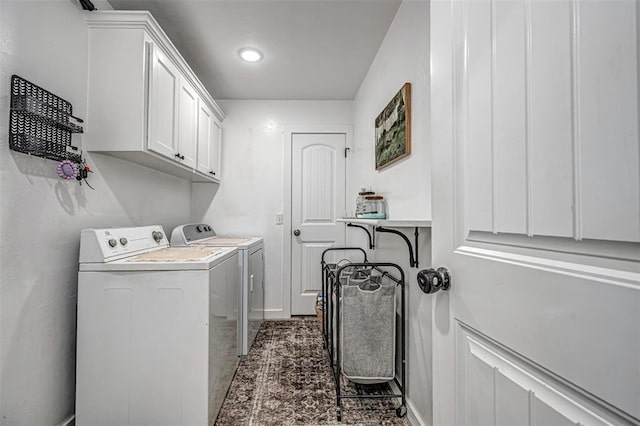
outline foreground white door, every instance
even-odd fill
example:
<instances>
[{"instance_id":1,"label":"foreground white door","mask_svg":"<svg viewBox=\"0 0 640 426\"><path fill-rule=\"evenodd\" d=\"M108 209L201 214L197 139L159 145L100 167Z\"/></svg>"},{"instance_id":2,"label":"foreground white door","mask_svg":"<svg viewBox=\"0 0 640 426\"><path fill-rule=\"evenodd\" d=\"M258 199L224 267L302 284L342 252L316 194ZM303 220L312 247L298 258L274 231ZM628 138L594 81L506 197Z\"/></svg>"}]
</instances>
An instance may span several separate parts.
<instances>
[{"instance_id":1,"label":"foreground white door","mask_svg":"<svg viewBox=\"0 0 640 426\"><path fill-rule=\"evenodd\" d=\"M314 300L321 288L320 265L321 252L332 246L344 246L345 236L344 224L335 221L345 214L345 154L346 134L342 133L328 134L293 133L291 141L292 145L292 174L291 178L292 198L292 220L291 315L307 315L314 314Z\"/></svg>"},{"instance_id":2,"label":"foreground white door","mask_svg":"<svg viewBox=\"0 0 640 426\"><path fill-rule=\"evenodd\" d=\"M452 289L429 296L434 298L433 334L434 342L434 425L568 425L635 424L640 422L640 198L638 124L638 4L634 1L461 1L433 0L431 14L433 177L433 265L448 267L452 275Z\"/></svg>"}]
</instances>

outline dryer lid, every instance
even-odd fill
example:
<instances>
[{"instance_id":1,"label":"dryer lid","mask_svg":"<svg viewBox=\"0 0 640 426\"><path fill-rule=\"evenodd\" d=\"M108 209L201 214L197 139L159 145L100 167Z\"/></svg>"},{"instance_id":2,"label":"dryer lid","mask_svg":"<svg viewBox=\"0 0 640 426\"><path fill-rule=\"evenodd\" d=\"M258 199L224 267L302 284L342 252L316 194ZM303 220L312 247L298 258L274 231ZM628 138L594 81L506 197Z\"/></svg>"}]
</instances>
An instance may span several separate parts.
<instances>
[{"instance_id":1,"label":"dryer lid","mask_svg":"<svg viewBox=\"0 0 640 426\"><path fill-rule=\"evenodd\" d=\"M246 243L252 240L252 238L242 237L220 236L213 237L199 240L191 242L194 245L223 246L230 246L241 245Z\"/></svg>"}]
</instances>

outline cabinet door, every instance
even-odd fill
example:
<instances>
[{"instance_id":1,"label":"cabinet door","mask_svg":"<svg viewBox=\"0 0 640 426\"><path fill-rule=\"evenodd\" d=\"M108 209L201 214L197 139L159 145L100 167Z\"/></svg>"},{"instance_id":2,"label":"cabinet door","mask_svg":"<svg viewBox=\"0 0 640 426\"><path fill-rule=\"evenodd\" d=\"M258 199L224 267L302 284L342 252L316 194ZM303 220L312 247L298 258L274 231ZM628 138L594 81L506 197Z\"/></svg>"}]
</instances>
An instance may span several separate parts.
<instances>
[{"instance_id":1,"label":"cabinet door","mask_svg":"<svg viewBox=\"0 0 640 426\"><path fill-rule=\"evenodd\" d=\"M186 166L192 167L196 167L196 148L198 108L199 98L194 88L185 78L181 77L180 82L179 96L178 123L178 136L177 159Z\"/></svg>"},{"instance_id":2,"label":"cabinet door","mask_svg":"<svg viewBox=\"0 0 640 426\"><path fill-rule=\"evenodd\" d=\"M221 124L215 117L212 121L212 135L209 152L210 161L210 166L213 173L216 177L221 178L220 161L220 155L222 139L222 129Z\"/></svg>"},{"instance_id":3,"label":"cabinet door","mask_svg":"<svg viewBox=\"0 0 640 426\"><path fill-rule=\"evenodd\" d=\"M150 80L149 87L149 110L148 149L169 158L173 159L177 148L176 112L178 111L178 91L180 84L180 75L178 70L168 57L156 46L152 44L151 49Z\"/></svg>"},{"instance_id":4,"label":"cabinet door","mask_svg":"<svg viewBox=\"0 0 640 426\"><path fill-rule=\"evenodd\" d=\"M201 101L198 108L198 127L197 156L197 169L203 173L208 174L214 174L210 161L211 161L210 153L213 130L213 125L214 119L211 110L205 102Z\"/></svg>"},{"instance_id":5,"label":"cabinet door","mask_svg":"<svg viewBox=\"0 0 640 426\"><path fill-rule=\"evenodd\" d=\"M220 178L219 163L220 146L221 134L221 126L214 116L210 108L205 102L201 100L198 110L198 156L197 169L202 172L216 178Z\"/></svg>"}]
</instances>

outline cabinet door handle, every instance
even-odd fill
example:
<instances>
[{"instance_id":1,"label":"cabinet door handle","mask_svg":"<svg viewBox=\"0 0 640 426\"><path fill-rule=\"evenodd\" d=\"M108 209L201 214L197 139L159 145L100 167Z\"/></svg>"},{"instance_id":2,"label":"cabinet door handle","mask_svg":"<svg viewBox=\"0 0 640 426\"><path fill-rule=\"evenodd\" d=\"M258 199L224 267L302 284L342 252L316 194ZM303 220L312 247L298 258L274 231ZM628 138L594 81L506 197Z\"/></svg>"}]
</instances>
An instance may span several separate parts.
<instances>
[{"instance_id":1,"label":"cabinet door handle","mask_svg":"<svg viewBox=\"0 0 640 426\"><path fill-rule=\"evenodd\" d=\"M253 292L254 286L254 274L251 274L250 277L250 292Z\"/></svg>"},{"instance_id":2,"label":"cabinet door handle","mask_svg":"<svg viewBox=\"0 0 640 426\"><path fill-rule=\"evenodd\" d=\"M211 171L209 173L215 176L217 174L215 172Z\"/></svg>"}]
</instances>

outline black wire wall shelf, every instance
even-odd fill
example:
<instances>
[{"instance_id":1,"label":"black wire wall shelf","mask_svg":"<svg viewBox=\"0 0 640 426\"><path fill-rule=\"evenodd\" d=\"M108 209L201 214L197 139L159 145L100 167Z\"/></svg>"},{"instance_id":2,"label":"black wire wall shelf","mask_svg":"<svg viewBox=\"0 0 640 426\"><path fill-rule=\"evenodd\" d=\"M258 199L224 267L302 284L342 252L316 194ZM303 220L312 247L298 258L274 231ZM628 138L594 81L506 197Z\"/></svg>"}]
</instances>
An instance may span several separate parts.
<instances>
[{"instance_id":1,"label":"black wire wall shelf","mask_svg":"<svg viewBox=\"0 0 640 426\"><path fill-rule=\"evenodd\" d=\"M76 133L83 133L82 120L74 116L71 103L36 85L14 74L11 80L11 101L10 105L9 138L10 148L16 151L49 159L59 161L66 159L79 163L81 159L79 150L71 144L71 134Z\"/></svg>"},{"instance_id":2,"label":"black wire wall shelf","mask_svg":"<svg viewBox=\"0 0 640 426\"><path fill-rule=\"evenodd\" d=\"M369 242L369 249L376 249L376 233L387 233L396 235L404 240L408 247L409 255L409 261L410 267L418 268L419 264L419 228L431 228L431 220L400 220L378 219L346 218L341 218L336 221L346 223L347 226L361 229L367 234ZM414 228L414 245L405 234L394 229L388 228ZM370 226L371 232L368 230Z\"/></svg>"}]
</instances>

